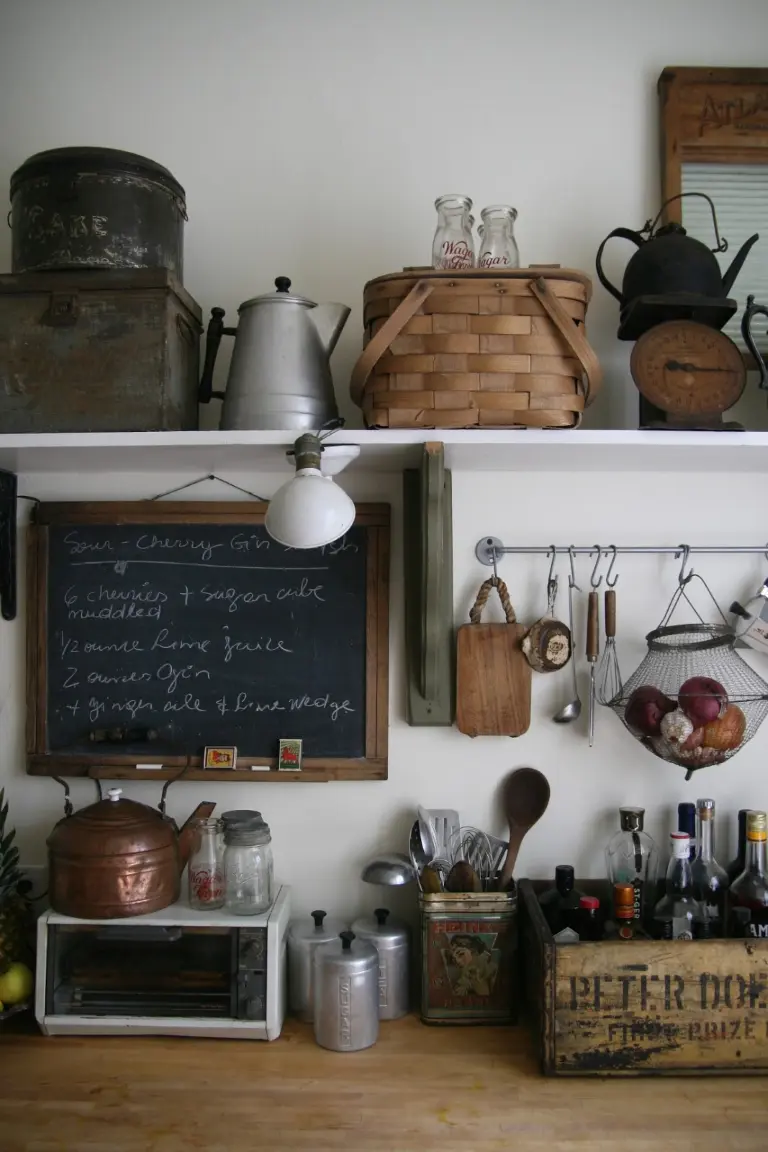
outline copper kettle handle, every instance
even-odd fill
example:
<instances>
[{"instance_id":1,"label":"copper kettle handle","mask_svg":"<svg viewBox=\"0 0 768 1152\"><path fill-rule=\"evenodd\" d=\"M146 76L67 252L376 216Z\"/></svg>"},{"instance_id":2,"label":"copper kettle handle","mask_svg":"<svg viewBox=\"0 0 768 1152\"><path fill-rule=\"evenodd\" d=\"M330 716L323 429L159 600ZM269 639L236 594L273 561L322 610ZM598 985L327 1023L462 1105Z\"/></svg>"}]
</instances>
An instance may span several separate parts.
<instances>
[{"instance_id":1,"label":"copper kettle handle","mask_svg":"<svg viewBox=\"0 0 768 1152\"><path fill-rule=\"evenodd\" d=\"M768 389L768 369L752 335L751 327L753 318L760 313L768 318L768 307L764 304L756 304L754 296L749 294L742 319L741 328L742 336L747 347L754 359L760 375L758 383L758 387L763 390Z\"/></svg>"}]
</instances>

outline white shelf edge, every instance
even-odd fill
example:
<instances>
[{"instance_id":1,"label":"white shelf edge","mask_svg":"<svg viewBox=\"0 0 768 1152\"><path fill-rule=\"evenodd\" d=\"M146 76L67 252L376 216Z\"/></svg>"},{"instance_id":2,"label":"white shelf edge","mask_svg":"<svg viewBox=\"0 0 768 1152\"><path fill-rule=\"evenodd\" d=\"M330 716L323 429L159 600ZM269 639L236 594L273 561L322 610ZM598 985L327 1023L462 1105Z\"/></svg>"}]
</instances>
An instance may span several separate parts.
<instances>
[{"instance_id":1,"label":"white shelf edge","mask_svg":"<svg viewBox=\"0 0 768 1152\"><path fill-rule=\"evenodd\" d=\"M768 472L768 432L721 433L711 432L649 432L633 430L581 430L563 431L470 429L378 430L343 429L328 442L359 444L362 454L349 470L397 471L418 464L420 445L432 440L445 444L447 466L460 471L711 471ZM19 473L56 473L145 472L219 471L286 472L290 466L284 455L297 435L293 432L269 431L230 432L232 431L112 433L0 435L0 467Z\"/></svg>"}]
</instances>

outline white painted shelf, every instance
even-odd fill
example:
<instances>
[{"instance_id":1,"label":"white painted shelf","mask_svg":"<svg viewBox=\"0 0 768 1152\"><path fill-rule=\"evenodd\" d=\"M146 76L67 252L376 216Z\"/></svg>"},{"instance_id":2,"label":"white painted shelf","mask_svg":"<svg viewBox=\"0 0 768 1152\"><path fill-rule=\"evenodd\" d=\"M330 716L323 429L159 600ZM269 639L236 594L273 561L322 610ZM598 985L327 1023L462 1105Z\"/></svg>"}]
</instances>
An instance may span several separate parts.
<instances>
[{"instance_id":1,"label":"white painted shelf","mask_svg":"<svg viewBox=\"0 0 768 1152\"><path fill-rule=\"evenodd\" d=\"M447 467L460 471L725 472L768 472L768 432L723 433L644 432L633 430L588 431L488 430L418 430L368 431L343 429L328 442L359 444L362 452L349 471L369 470L396 472L419 463L419 447L426 441L442 441L445 446ZM0 435L0 467L20 474L39 473L97 474L107 472L262 472L290 473L285 451L293 444L296 433L265 431L237 432L204 431L200 432Z\"/></svg>"}]
</instances>

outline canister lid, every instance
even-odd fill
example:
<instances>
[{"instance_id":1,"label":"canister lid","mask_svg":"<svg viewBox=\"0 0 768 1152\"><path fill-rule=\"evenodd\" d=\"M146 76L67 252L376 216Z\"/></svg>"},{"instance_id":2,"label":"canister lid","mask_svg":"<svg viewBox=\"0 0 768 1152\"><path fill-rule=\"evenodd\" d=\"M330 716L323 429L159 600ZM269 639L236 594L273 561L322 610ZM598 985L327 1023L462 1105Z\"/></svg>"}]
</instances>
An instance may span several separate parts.
<instances>
[{"instance_id":1,"label":"canister lid","mask_svg":"<svg viewBox=\"0 0 768 1152\"><path fill-rule=\"evenodd\" d=\"M327 913L323 910L315 910L308 916L304 916L291 921L288 928L288 943L298 945L307 944L311 946L328 943L338 939L341 932L346 929L346 925L339 919L327 917Z\"/></svg>"},{"instance_id":2,"label":"canister lid","mask_svg":"<svg viewBox=\"0 0 768 1152\"><path fill-rule=\"evenodd\" d=\"M379 956L376 947L368 941L356 938L352 931L343 931L335 941L321 945L314 951L315 963L319 971L337 975L357 975L379 969Z\"/></svg>"},{"instance_id":3,"label":"canister lid","mask_svg":"<svg viewBox=\"0 0 768 1152\"><path fill-rule=\"evenodd\" d=\"M185 198L184 189L168 169L147 157L118 149L87 146L56 148L37 153L27 159L11 176L10 189L11 199L22 184L31 179L72 172L78 175L108 171L127 172L135 176L152 181L164 187L183 202Z\"/></svg>"},{"instance_id":4,"label":"canister lid","mask_svg":"<svg viewBox=\"0 0 768 1152\"><path fill-rule=\"evenodd\" d=\"M408 925L394 918L390 918L389 910L385 908L376 908L372 917L362 917L354 921L352 925L352 931L359 937L366 939L374 939L376 943L393 946L400 944L407 943L410 935Z\"/></svg>"},{"instance_id":5,"label":"canister lid","mask_svg":"<svg viewBox=\"0 0 768 1152\"><path fill-rule=\"evenodd\" d=\"M283 304L287 303L300 305L309 308L317 307L316 302L302 296L290 293L291 281L288 277L279 276L274 280L276 291L245 300L239 307L238 312L258 304L266 303L273 304Z\"/></svg>"}]
</instances>

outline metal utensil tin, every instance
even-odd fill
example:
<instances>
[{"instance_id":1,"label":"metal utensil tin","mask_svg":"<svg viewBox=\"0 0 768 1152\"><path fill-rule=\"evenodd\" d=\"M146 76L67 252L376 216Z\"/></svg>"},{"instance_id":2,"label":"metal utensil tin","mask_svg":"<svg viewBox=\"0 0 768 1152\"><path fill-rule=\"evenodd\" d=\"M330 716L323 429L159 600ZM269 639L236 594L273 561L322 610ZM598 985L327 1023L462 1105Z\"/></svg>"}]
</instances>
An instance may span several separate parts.
<instances>
[{"instance_id":1,"label":"metal utensil tin","mask_svg":"<svg viewBox=\"0 0 768 1152\"><path fill-rule=\"evenodd\" d=\"M379 959L378 986L378 1011L380 1020L393 1020L405 1015L410 1011L410 933L407 925L394 919L389 919L389 910L385 908L376 908L373 917L359 918L352 923L352 930L358 938L369 941L377 948Z\"/></svg>"},{"instance_id":2,"label":"metal utensil tin","mask_svg":"<svg viewBox=\"0 0 768 1152\"><path fill-rule=\"evenodd\" d=\"M353 932L344 931L338 940L318 947L314 954L314 1029L316 1042L321 1046L336 1051L357 1051L371 1046L377 1041L379 1026L378 1001L378 981L379 959L377 949L368 941L356 939Z\"/></svg>"},{"instance_id":3,"label":"metal utensil tin","mask_svg":"<svg viewBox=\"0 0 768 1152\"><path fill-rule=\"evenodd\" d=\"M315 951L318 946L333 942L347 926L341 920L327 918L326 911L316 910L311 913L311 918L305 916L290 923L287 934L289 1010L307 1023L313 1022L313 964Z\"/></svg>"}]
</instances>

